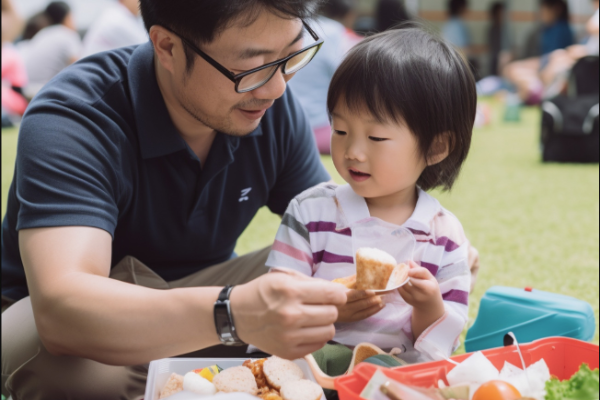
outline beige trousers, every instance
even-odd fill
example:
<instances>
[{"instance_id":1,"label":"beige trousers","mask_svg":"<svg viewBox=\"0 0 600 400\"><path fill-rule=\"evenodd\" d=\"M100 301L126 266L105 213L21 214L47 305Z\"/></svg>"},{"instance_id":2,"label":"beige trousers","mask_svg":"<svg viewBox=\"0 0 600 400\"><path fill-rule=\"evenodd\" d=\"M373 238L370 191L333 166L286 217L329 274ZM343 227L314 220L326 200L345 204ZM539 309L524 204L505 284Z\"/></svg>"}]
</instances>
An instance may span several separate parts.
<instances>
[{"instance_id":1,"label":"beige trousers","mask_svg":"<svg viewBox=\"0 0 600 400\"><path fill-rule=\"evenodd\" d=\"M2 395L12 395L12 400L139 400L143 398L148 370L148 364L130 367L111 366L78 357L54 356L46 351L39 338L34 320L30 298L26 297L8 308L2 315ZM265 266L270 247L203 270L182 279L170 282L166 282L146 266L132 257L126 257L111 270L110 278L150 288L161 289L191 287L236 285L248 282L268 272ZM223 356L232 349L219 346L211 350ZM193 356L211 356L210 349L193 354Z\"/></svg>"}]
</instances>

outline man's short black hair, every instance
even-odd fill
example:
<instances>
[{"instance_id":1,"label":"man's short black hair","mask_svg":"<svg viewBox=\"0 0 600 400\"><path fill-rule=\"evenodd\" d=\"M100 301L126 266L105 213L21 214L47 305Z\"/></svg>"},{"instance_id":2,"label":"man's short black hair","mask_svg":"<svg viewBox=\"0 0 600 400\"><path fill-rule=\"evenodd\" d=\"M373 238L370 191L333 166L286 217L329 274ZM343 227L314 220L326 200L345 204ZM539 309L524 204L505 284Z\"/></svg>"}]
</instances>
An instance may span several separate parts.
<instances>
[{"instance_id":1,"label":"man's short black hair","mask_svg":"<svg viewBox=\"0 0 600 400\"><path fill-rule=\"evenodd\" d=\"M333 76L328 94L327 105L330 115L339 102L343 101L350 111L358 113L367 111L379 121L405 124L417 138L421 154L428 158L435 140L440 135L448 135L450 150L448 157L440 163L426 168L416 184L424 190L430 190L439 186L448 191L452 187L468 154L476 112L477 102L475 80L470 67L460 53L442 39L412 24L404 29L387 31L367 38L353 48Z\"/></svg>"},{"instance_id":2,"label":"man's short black hair","mask_svg":"<svg viewBox=\"0 0 600 400\"><path fill-rule=\"evenodd\" d=\"M233 22L249 25L255 21L263 10L267 10L279 16L292 19L296 18L305 19L312 18L322 0L140 0L140 7L145 26L148 32L153 25L160 25L199 43L210 43L221 32L231 26ZM188 62L188 71L193 65L195 54L184 45Z\"/></svg>"},{"instance_id":3,"label":"man's short black hair","mask_svg":"<svg viewBox=\"0 0 600 400\"><path fill-rule=\"evenodd\" d=\"M557 19L563 21L570 21L570 11L568 3L564 0L540 0L540 6L545 6L554 9L557 13Z\"/></svg>"},{"instance_id":4,"label":"man's short black hair","mask_svg":"<svg viewBox=\"0 0 600 400\"><path fill-rule=\"evenodd\" d=\"M505 10L506 4L502 1L494 1L490 6L490 16L493 18L498 18Z\"/></svg>"},{"instance_id":5,"label":"man's short black hair","mask_svg":"<svg viewBox=\"0 0 600 400\"><path fill-rule=\"evenodd\" d=\"M54 1L49 3L46 8L44 12L49 19L52 25L62 24L67 16L71 11L71 9L69 5L63 1Z\"/></svg>"},{"instance_id":6,"label":"man's short black hair","mask_svg":"<svg viewBox=\"0 0 600 400\"><path fill-rule=\"evenodd\" d=\"M448 3L448 11L451 17L452 16L458 16L468 7L468 3L467 0L449 0Z\"/></svg>"},{"instance_id":7,"label":"man's short black hair","mask_svg":"<svg viewBox=\"0 0 600 400\"><path fill-rule=\"evenodd\" d=\"M351 12L353 8L353 0L324 0L320 10L321 14L328 18L336 20L340 20L347 16Z\"/></svg>"}]
</instances>

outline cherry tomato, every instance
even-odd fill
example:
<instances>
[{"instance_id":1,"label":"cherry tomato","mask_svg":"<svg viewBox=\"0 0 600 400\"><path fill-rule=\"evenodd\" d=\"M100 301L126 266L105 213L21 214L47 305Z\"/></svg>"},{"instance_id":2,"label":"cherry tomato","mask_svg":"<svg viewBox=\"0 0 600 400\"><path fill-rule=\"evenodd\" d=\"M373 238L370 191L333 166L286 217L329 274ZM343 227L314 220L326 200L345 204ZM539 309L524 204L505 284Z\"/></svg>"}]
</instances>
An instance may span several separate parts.
<instances>
[{"instance_id":1,"label":"cherry tomato","mask_svg":"<svg viewBox=\"0 0 600 400\"><path fill-rule=\"evenodd\" d=\"M510 384L502 381L491 381L481 386L477 391L476 391L472 400L516 400L521 399L522 396L516 388Z\"/></svg>"}]
</instances>

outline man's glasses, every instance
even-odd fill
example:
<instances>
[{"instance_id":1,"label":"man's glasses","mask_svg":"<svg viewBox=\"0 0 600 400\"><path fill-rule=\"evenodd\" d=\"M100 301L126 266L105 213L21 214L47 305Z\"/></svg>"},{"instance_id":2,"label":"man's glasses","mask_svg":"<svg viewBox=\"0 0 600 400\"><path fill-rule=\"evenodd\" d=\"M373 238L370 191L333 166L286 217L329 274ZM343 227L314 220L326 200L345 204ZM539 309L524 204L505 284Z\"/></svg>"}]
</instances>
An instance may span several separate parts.
<instances>
[{"instance_id":1,"label":"man's glasses","mask_svg":"<svg viewBox=\"0 0 600 400\"><path fill-rule=\"evenodd\" d=\"M283 74L287 75L295 73L307 65L314 57L320 49L324 41L303 21L304 26L316 42L284 58L238 74L234 74L215 60L201 50L189 40L170 29L175 34L180 37L182 41L196 53L219 71L235 84L235 89L237 93L245 93L256 89L266 84L275 74L281 66Z\"/></svg>"}]
</instances>

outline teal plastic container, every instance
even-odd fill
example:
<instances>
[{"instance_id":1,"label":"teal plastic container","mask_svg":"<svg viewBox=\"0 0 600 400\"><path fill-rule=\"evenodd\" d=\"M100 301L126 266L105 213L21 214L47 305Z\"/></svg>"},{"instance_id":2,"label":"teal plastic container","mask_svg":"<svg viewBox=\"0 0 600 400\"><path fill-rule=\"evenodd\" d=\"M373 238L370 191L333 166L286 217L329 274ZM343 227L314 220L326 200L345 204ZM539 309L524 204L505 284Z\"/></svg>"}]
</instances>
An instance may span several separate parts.
<instances>
[{"instance_id":1,"label":"teal plastic container","mask_svg":"<svg viewBox=\"0 0 600 400\"><path fill-rule=\"evenodd\" d=\"M508 332L513 332L520 343L527 343L549 337L567 337L590 342L594 337L596 325L594 311L589 303L567 296L536 290L530 288L522 289L496 286L490 289L482 298L478 316L472 328L468 331L465 343L466 351L471 352L504 346L504 337Z\"/></svg>"}]
</instances>

